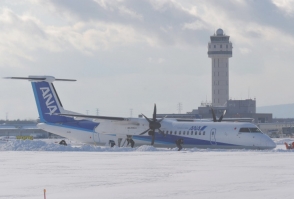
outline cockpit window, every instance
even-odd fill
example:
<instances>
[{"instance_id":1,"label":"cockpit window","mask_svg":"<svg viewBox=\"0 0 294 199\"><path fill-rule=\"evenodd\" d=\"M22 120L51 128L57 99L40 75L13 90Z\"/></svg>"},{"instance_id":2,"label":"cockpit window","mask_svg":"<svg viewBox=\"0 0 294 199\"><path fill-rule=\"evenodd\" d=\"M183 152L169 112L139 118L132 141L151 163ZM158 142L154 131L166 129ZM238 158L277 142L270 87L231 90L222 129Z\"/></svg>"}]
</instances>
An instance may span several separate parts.
<instances>
[{"instance_id":1,"label":"cockpit window","mask_svg":"<svg viewBox=\"0 0 294 199\"><path fill-rule=\"evenodd\" d=\"M249 129L250 128L240 128L239 132L250 132Z\"/></svg>"},{"instance_id":2,"label":"cockpit window","mask_svg":"<svg viewBox=\"0 0 294 199\"><path fill-rule=\"evenodd\" d=\"M261 130L257 128L249 128L250 130L250 132L255 133L261 133Z\"/></svg>"},{"instance_id":3,"label":"cockpit window","mask_svg":"<svg viewBox=\"0 0 294 199\"><path fill-rule=\"evenodd\" d=\"M257 128L240 128L239 132L246 133L261 133L261 130Z\"/></svg>"}]
</instances>

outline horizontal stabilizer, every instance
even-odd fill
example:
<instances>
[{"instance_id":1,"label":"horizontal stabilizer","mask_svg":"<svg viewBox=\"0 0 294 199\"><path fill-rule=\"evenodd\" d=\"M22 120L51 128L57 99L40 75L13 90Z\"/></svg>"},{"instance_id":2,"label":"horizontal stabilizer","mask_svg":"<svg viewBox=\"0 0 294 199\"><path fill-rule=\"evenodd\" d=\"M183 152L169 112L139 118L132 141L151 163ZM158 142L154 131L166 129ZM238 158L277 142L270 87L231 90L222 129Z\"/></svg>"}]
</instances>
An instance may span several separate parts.
<instances>
[{"instance_id":1,"label":"horizontal stabilizer","mask_svg":"<svg viewBox=\"0 0 294 199\"><path fill-rule=\"evenodd\" d=\"M52 76L30 76L28 77L4 77L4 79L12 79L25 80L34 81L32 82L37 81L35 82L44 81L48 82L59 81L77 81L73 79L58 79Z\"/></svg>"}]
</instances>

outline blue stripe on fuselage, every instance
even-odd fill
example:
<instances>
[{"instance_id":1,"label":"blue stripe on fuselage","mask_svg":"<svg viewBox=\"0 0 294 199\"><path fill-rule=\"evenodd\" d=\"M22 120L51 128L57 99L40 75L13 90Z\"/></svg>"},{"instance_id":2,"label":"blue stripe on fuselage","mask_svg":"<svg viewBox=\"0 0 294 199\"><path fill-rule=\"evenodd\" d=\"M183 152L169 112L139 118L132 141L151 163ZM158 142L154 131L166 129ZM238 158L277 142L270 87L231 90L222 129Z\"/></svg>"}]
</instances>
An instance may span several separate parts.
<instances>
[{"instance_id":1,"label":"blue stripe on fuselage","mask_svg":"<svg viewBox=\"0 0 294 199\"><path fill-rule=\"evenodd\" d=\"M95 128L100 124L90 121L84 120L80 120L82 121L77 121L61 123L45 123L52 126L62 127L72 129L80 130L93 133Z\"/></svg>"},{"instance_id":2,"label":"blue stripe on fuselage","mask_svg":"<svg viewBox=\"0 0 294 199\"><path fill-rule=\"evenodd\" d=\"M183 139L184 145L196 145L194 146L201 145L211 145L211 144L210 140L205 140L194 138L186 137L175 135L168 135L170 134L165 135L165 136L158 133L156 133L155 136L155 143L164 144L172 144L174 145L178 139ZM152 137L150 136L133 136L133 139L149 142L151 142ZM236 145L219 142L216 142L216 145L223 146L236 146Z\"/></svg>"}]
</instances>

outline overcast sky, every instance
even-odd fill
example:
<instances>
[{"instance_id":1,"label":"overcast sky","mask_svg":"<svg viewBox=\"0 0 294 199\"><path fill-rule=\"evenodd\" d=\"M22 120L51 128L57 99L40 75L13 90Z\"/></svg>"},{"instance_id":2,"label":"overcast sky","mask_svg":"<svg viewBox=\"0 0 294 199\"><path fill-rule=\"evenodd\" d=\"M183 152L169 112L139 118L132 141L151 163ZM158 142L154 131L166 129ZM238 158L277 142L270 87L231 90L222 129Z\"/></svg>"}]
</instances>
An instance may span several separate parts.
<instances>
[{"instance_id":1,"label":"overcast sky","mask_svg":"<svg viewBox=\"0 0 294 199\"><path fill-rule=\"evenodd\" d=\"M98 0L73 0L69 1L49 0L27 0L19 1L7 0L0 2L0 64L1 76L51 75L60 78L78 79L73 83L56 81L55 86L65 109L86 114L86 110L95 116L97 107L100 115L117 116L130 116L131 110L134 117L141 113L151 116L155 102L159 113L178 113L178 103L182 103L182 113L196 109L203 101L211 101L211 61L207 55L207 45L210 37L218 28L222 28L233 44L233 57L229 59L230 81L230 99L239 99L256 98L258 106L294 103L294 97L294 0L233 0L229 1L211 0L183 0L179 1L169 0L128 0L124 1ZM36 119L38 115L30 83L26 81L0 79L0 119L5 119L7 112L9 119Z\"/></svg>"}]
</instances>

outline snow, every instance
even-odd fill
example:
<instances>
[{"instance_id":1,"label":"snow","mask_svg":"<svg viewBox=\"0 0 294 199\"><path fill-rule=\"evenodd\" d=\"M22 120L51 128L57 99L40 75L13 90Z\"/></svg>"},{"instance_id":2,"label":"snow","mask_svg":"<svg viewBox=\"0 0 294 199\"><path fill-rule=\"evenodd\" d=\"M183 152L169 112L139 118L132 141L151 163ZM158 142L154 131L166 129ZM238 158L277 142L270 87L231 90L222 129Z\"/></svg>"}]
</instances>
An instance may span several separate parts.
<instances>
[{"instance_id":1,"label":"snow","mask_svg":"<svg viewBox=\"0 0 294 199\"><path fill-rule=\"evenodd\" d=\"M278 145L276 149L263 151L253 150L236 150L188 149L178 152L176 148L172 149L163 149L150 146L143 146L132 149L126 147L122 148L114 147L115 148L84 145L77 143L71 143L67 146L62 146L51 140L13 140L0 144L0 198L17 198L32 199L43 198L43 189L47 189L47 199L58 198L69 198L73 199L82 198L92 199L97 198L138 198L142 199L157 198L257 198L292 198L294 179L294 150L285 150L284 141L291 143L292 139L276 139L275 141Z\"/></svg>"}]
</instances>

